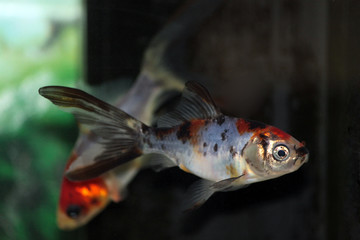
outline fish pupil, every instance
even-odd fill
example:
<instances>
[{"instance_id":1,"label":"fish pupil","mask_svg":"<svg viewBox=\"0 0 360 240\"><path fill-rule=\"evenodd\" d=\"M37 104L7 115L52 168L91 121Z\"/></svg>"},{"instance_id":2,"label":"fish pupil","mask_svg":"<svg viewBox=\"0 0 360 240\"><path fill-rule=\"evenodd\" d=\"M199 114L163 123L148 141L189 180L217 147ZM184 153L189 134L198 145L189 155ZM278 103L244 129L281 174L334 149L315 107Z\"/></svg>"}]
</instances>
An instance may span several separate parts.
<instances>
[{"instance_id":1,"label":"fish pupil","mask_svg":"<svg viewBox=\"0 0 360 240\"><path fill-rule=\"evenodd\" d=\"M81 207L77 205L71 205L67 208L66 212L69 217L74 219L78 218L81 212Z\"/></svg>"},{"instance_id":2,"label":"fish pupil","mask_svg":"<svg viewBox=\"0 0 360 240\"><path fill-rule=\"evenodd\" d=\"M280 150L279 149L278 154L280 157L284 157L286 154L284 150Z\"/></svg>"}]
</instances>

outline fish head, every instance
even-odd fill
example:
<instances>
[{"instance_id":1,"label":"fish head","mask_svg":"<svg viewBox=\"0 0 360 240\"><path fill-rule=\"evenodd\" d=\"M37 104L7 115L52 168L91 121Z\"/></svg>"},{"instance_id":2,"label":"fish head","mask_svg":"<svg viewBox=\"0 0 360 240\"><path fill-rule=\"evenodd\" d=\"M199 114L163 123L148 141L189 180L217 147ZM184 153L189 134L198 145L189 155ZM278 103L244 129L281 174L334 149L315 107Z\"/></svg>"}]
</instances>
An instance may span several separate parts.
<instances>
[{"instance_id":1,"label":"fish head","mask_svg":"<svg viewBox=\"0 0 360 240\"><path fill-rule=\"evenodd\" d=\"M105 208L110 201L109 190L108 190L104 180L101 177L85 181L77 182L73 182L64 177L61 188L59 204L57 212L57 223L59 228L65 230L71 230L81 226L85 224L89 221L96 215Z\"/></svg>"},{"instance_id":2,"label":"fish head","mask_svg":"<svg viewBox=\"0 0 360 240\"><path fill-rule=\"evenodd\" d=\"M288 134L277 128L270 126L266 126L266 127L256 132L252 137L249 143L244 147L243 156L247 163L248 170L256 176L258 181L274 178L295 171L305 163L308 161L309 153L304 144L300 142Z\"/></svg>"}]
</instances>

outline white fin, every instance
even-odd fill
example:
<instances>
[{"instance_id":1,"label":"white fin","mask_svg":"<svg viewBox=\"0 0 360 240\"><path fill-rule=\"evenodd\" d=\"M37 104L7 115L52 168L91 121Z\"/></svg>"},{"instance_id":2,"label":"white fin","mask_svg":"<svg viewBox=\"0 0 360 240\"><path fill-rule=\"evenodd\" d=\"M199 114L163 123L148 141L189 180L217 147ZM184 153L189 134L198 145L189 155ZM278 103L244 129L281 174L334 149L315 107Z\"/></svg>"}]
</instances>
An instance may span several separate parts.
<instances>
[{"instance_id":1,"label":"white fin","mask_svg":"<svg viewBox=\"0 0 360 240\"><path fill-rule=\"evenodd\" d=\"M129 161L142 154L140 147L140 128L147 128L147 126L121 110L94 97L80 90L71 88L54 86L40 88L39 92L43 97L47 98L62 109L71 113L76 117L77 121L93 133L94 140L101 145L101 152L94 154L95 158L88 158L80 157L71 163L65 175L72 181L80 181L94 178L119 165ZM92 150L90 149L85 151L83 155Z\"/></svg>"},{"instance_id":2,"label":"white fin","mask_svg":"<svg viewBox=\"0 0 360 240\"><path fill-rule=\"evenodd\" d=\"M202 119L215 118L222 114L217 108L209 93L205 87L198 83L193 81L191 81L186 83L179 105L177 106L175 110L159 118L158 123L158 127L171 127L179 125L184 122L195 119Z\"/></svg>"}]
</instances>

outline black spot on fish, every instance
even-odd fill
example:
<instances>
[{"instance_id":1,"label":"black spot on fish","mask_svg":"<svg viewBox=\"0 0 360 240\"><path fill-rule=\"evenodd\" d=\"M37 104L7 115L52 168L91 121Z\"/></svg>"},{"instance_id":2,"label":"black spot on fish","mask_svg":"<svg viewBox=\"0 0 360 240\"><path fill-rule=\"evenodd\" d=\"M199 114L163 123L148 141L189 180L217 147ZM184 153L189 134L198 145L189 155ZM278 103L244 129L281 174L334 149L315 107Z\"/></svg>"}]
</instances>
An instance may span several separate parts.
<instances>
[{"instance_id":1,"label":"black spot on fish","mask_svg":"<svg viewBox=\"0 0 360 240\"><path fill-rule=\"evenodd\" d=\"M234 146L231 146L230 149L230 153L233 153L235 151Z\"/></svg>"},{"instance_id":2,"label":"black spot on fish","mask_svg":"<svg viewBox=\"0 0 360 240\"><path fill-rule=\"evenodd\" d=\"M224 131L222 134L221 132L221 138L223 142L226 138L226 133Z\"/></svg>"},{"instance_id":3,"label":"black spot on fish","mask_svg":"<svg viewBox=\"0 0 360 240\"><path fill-rule=\"evenodd\" d=\"M248 121L249 125L249 129L251 130L256 129L262 129L266 128L266 124L256 121Z\"/></svg>"},{"instance_id":4,"label":"black spot on fish","mask_svg":"<svg viewBox=\"0 0 360 240\"><path fill-rule=\"evenodd\" d=\"M207 154L207 152L203 152L203 156L206 156Z\"/></svg>"},{"instance_id":5,"label":"black spot on fish","mask_svg":"<svg viewBox=\"0 0 360 240\"><path fill-rule=\"evenodd\" d=\"M230 148L230 152L233 158L236 156L237 152L235 150L234 146L231 146Z\"/></svg>"},{"instance_id":6,"label":"black spot on fish","mask_svg":"<svg viewBox=\"0 0 360 240\"><path fill-rule=\"evenodd\" d=\"M179 128L176 134L177 138L183 142L184 144L190 137L190 130L191 122L184 122Z\"/></svg>"},{"instance_id":7,"label":"black spot on fish","mask_svg":"<svg viewBox=\"0 0 360 240\"><path fill-rule=\"evenodd\" d=\"M205 141L203 144L203 147L207 147L207 143Z\"/></svg>"},{"instance_id":8,"label":"black spot on fish","mask_svg":"<svg viewBox=\"0 0 360 240\"><path fill-rule=\"evenodd\" d=\"M214 150L216 153L218 149L218 145L216 143L214 146Z\"/></svg>"},{"instance_id":9,"label":"black spot on fish","mask_svg":"<svg viewBox=\"0 0 360 240\"><path fill-rule=\"evenodd\" d=\"M225 122L225 118L224 115L221 114L221 115L216 118L216 121L219 126L220 126Z\"/></svg>"}]
</instances>

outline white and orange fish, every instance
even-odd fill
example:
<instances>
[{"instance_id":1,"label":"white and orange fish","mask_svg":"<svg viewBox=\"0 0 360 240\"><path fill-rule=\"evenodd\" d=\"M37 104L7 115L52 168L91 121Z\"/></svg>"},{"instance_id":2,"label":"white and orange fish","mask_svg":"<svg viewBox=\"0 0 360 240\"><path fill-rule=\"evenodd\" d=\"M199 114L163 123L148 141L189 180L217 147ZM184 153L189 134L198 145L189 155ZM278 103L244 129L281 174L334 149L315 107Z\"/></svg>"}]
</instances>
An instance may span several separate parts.
<instances>
[{"instance_id":1,"label":"white and orange fish","mask_svg":"<svg viewBox=\"0 0 360 240\"><path fill-rule=\"evenodd\" d=\"M62 181L58 208L57 211L57 223L59 228L63 230L71 230L84 225L104 209L111 201L118 202L124 199L126 188L129 183L136 175L143 165L142 158L138 158L99 177L83 181L74 182L69 180L64 176ZM75 152L72 152L71 156L67 164L67 168L71 162L79 157Z\"/></svg>"},{"instance_id":2,"label":"white and orange fish","mask_svg":"<svg viewBox=\"0 0 360 240\"><path fill-rule=\"evenodd\" d=\"M275 127L254 121L226 116L219 111L207 90L201 85L195 82L188 82L178 107L173 111L163 116L159 119L157 127L150 127L124 112L80 90L62 87L43 87L38 92L66 111L73 113L78 121L90 129L95 135L99 136L98 143L102 145L102 150L90 161L75 161L70 165L66 174L69 179L76 180L83 180L96 177L105 172L117 166L144 154L157 154L158 158L163 155L167 166L177 166L183 170L204 179L192 189L196 190L191 206L199 206L207 200L214 192L235 190L249 184L278 177L296 170L308 160L308 151L303 144L288 134Z\"/></svg>"}]
</instances>

